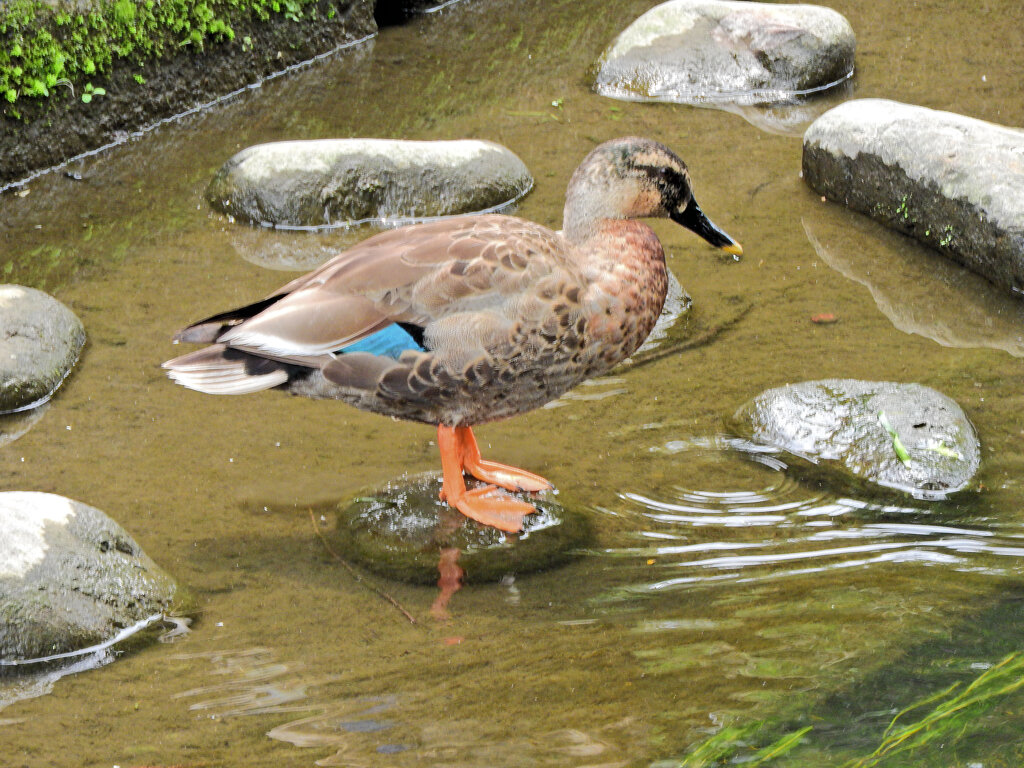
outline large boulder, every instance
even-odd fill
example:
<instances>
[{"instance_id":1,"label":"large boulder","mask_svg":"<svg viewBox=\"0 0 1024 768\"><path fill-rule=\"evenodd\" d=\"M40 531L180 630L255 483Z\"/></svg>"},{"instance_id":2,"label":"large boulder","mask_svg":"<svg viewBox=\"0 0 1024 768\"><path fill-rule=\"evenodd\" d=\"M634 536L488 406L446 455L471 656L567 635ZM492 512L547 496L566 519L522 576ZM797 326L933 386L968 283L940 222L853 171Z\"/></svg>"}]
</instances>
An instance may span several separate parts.
<instances>
[{"instance_id":1,"label":"large boulder","mask_svg":"<svg viewBox=\"0 0 1024 768\"><path fill-rule=\"evenodd\" d=\"M755 104L792 100L795 96L826 89L851 77L854 66L855 36L846 18L831 9L809 5L786 5L726 0L671 0L648 11L621 33L599 60L595 88L600 94L627 100L653 100L692 104Z\"/></svg>"},{"instance_id":2,"label":"large boulder","mask_svg":"<svg viewBox=\"0 0 1024 768\"><path fill-rule=\"evenodd\" d=\"M0 414L32 408L48 400L68 375L77 360L86 338L83 324L65 305L42 291L17 285L0 285L0 356Z\"/></svg>"},{"instance_id":3,"label":"large boulder","mask_svg":"<svg viewBox=\"0 0 1024 768\"><path fill-rule=\"evenodd\" d=\"M871 382L848 379L832 379L797 383L765 391L741 407L732 419L737 433L753 442L781 449L797 460L809 463L855 485L868 483L910 494L916 498L939 499L966 487L980 465L980 450L976 433L960 407L951 399L932 389L915 383Z\"/></svg>"},{"instance_id":4,"label":"large boulder","mask_svg":"<svg viewBox=\"0 0 1024 768\"><path fill-rule=\"evenodd\" d=\"M506 147L482 140L420 141L372 139L334 139L278 142L249 147L236 154L217 172L206 193L211 206L233 217L263 225L288 228L347 226L370 222L399 223L403 221L492 210L513 203L532 189L533 179L523 162Z\"/></svg>"},{"instance_id":5,"label":"large boulder","mask_svg":"<svg viewBox=\"0 0 1024 768\"><path fill-rule=\"evenodd\" d=\"M173 580L151 561L124 529L98 509L57 495L37 492L0 492L0 629L0 661L14 662L76 651L109 640L123 630L169 610L178 590Z\"/></svg>"},{"instance_id":6,"label":"large boulder","mask_svg":"<svg viewBox=\"0 0 1024 768\"><path fill-rule=\"evenodd\" d=\"M930 246L1014 293L1024 292L1024 131L949 113L880 99L851 100L825 113L808 128L803 139L803 178L818 193L863 213Z\"/></svg>"}]
</instances>

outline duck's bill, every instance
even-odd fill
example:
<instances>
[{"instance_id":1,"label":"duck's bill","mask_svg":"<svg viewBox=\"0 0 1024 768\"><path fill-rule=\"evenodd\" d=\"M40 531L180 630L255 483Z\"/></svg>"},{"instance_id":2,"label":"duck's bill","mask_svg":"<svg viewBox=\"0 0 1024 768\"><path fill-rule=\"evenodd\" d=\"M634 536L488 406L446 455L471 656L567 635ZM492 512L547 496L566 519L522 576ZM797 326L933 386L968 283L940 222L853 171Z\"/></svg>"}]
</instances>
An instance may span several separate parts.
<instances>
[{"instance_id":1,"label":"duck's bill","mask_svg":"<svg viewBox=\"0 0 1024 768\"><path fill-rule=\"evenodd\" d=\"M691 198L686 208L681 211L674 211L670 214L672 220L690 230L714 246L722 249L737 256L742 255L743 251L742 246L708 219L695 200Z\"/></svg>"}]
</instances>

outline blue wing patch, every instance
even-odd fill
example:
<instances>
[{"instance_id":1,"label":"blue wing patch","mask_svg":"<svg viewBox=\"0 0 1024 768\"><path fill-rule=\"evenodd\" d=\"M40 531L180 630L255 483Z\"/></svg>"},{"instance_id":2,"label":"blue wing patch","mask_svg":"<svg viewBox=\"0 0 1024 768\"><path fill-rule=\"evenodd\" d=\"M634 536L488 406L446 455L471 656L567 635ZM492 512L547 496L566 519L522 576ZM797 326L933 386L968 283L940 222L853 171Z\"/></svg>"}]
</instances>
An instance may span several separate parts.
<instances>
[{"instance_id":1,"label":"blue wing patch","mask_svg":"<svg viewBox=\"0 0 1024 768\"><path fill-rule=\"evenodd\" d=\"M342 353L359 352L365 352L398 360L402 352L409 350L424 351L424 347L417 343L413 336L397 324L393 324L359 341L344 348Z\"/></svg>"}]
</instances>

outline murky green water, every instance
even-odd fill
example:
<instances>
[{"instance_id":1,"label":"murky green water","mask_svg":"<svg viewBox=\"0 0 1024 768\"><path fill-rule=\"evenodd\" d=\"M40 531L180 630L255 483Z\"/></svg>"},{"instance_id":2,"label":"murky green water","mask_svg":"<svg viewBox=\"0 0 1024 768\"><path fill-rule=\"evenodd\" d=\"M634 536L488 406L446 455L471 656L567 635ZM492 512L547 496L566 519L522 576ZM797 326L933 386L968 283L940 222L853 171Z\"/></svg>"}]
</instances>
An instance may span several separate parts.
<instances>
[{"instance_id":1,"label":"murky green water","mask_svg":"<svg viewBox=\"0 0 1024 768\"><path fill-rule=\"evenodd\" d=\"M726 111L610 101L590 93L587 70L609 40L653 2L467 0L301 73L273 81L214 111L167 126L105 154L35 181L25 196L0 197L0 265L5 280L48 289L79 313L91 338L77 370L30 432L0 450L0 488L56 492L104 509L131 531L151 556L195 590L203 611L187 640L145 647L104 668L62 679L49 694L13 704L0 712L0 765L9 766L597 766L669 765L722 726L766 722L766 741L809 724L815 727L787 765L836 765L871 752L895 712L1024 648L1024 400L1021 307L909 241L816 197L799 179L800 139L771 134ZM695 302L680 331L698 345L583 387L556 407L477 431L488 456L543 473L594 520L598 540L575 564L547 573L458 591L445 622L429 617L435 589L355 578L326 551L314 524L329 536L334 503L399 476L439 468L432 429L272 393L236 398L207 397L170 384L158 364L176 353L169 336L185 322L265 294L288 276L253 262L281 244L281 235L243 230L208 212L201 193L216 168L238 149L260 141L343 136L493 139L513 149L533 171L538 184L518 213L551 226L560 225L562 194L573 167L596 142L631 132L659 138L687 159L703 209L745 246L744 261L723 260L679 227L658 225L674 271ZM787 382L833 376L922 382L958 400L975 424L984 443L980 489L944 504L855 500L837 489L800 484L771 460L754 461L723 437L722 419L759 391ZM856 95L894 98L1013 125L1024 125L1024 12L1018 1L864 3L833 2L858 31ZM1022 699L1005 696L957 740L934 744L902 765L1019 765ZM371 590L368 582L386 590L418 620L413 624ZM304 252L331 247L298 234ZM821 311L840 318L833 326L810 322Z\"/></svg>"}]
</instances>

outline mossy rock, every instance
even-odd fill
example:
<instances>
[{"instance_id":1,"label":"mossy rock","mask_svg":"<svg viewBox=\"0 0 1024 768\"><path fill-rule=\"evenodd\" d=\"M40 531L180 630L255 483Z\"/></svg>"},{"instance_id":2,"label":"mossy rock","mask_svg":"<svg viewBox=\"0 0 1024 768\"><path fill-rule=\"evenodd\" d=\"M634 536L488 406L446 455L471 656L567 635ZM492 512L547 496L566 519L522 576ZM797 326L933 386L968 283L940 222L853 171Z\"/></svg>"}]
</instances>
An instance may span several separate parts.
<instances>
[{"instance_id":1,"label":"mossy rock","mask_svg":"<svg viewBox=\"0 0 1024 768\"><path fill-rule=\"evenodd\" d=\"M531 189L534 181L523 161L503 145L481 140L414 141L381 139L347 138L271 142L248 147L232 156L215 175L206 192L209 203L220 212L251 223L286 228L348 227L369 223L396 224L408 220L493 211L511 205Z\"/></svg>"},{"instance_id":2,"label":"mossy rock","mask_svg":"<svg viewBox=\"0 0 1024 768\"><path fill-rule=\"evenodd\" d=\"M853 99L826 112L807 129L803 139L802 172L805 182L820 195L867 215L886 226L913 237L1020 298L1024 292L1024 146L1024 129L1000 125L957 114L883 99Z\"/></svg>"},{"instance_id":3,"label":"mossy rock","mask_svg":"<svg viewBox=\"0 0 1024 768\"><path fill-rule=\"evenodd\" d=\"M114 638L120 631L163 614L191 610L191 598L182 603L180 590L174 579L153 562L121 526L97 508L58 495L39 492L0 492L0 569L0 663L0 674L20 670L19 664L86 649Z\"/></svg>"},{"instance_id":4,"label":"mossy rock","mask_svg":"<svg viewBox=\"0 0 1024 768\"><path fill-rule=\"evenodd\" d=\"M464 583L495 582L510 574L523 574L545 570L565 564L590 539L591 531L586 516L557 502L552 495L520 496L534 504L539 512L526 517L522 533L508 534L470 520L438 499L440 484L437 475L426 475L391 484L382 489L366 493L340 505L336 542L342 556L379 575L400 581L419 584L435 584L438 579L438 566L441 550L453 548L460 549L458 565L464 569Z\"/></svg>"},{"instance_id":5,"label":"mossy rock","mask_svg":"<svg viewBox=\"0 0 1024 768\"><path fill-rule=\"evenodd\" d=\"M832 9L813 5L742 2L731 0L671 0L648 10L619 35L597 63L595 90L602 95L625 100L660 101L689 104L740 105L790 103L799 97L835 86L851 77L854 67L855 35L847 19Z\"/></svg>"}]
</instances>

